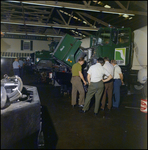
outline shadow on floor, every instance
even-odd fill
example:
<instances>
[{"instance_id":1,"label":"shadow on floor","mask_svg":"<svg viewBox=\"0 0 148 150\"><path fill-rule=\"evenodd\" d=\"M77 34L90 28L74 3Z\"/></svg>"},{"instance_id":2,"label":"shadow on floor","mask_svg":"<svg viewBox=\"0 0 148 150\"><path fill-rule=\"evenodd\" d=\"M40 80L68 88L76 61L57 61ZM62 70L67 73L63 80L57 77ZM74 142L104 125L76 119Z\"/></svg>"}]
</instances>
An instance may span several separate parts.
<instances>
[{"instance_id":1,"label":"shadow on floor","mask_svg":"<svg viewBox=\"0 0 148 150\"><path fill-rule=\"evenodd\" d=\"M42 105L41 109L42 115L41 114L42 121L42 125L41 132L43 132L43 139L44 137L43 146L44 144L43 148L46 149L56 149L57 141L58 141L58 137L54 127L53 123L49 114L47 106Z\"/></svg>"}]
</instances>

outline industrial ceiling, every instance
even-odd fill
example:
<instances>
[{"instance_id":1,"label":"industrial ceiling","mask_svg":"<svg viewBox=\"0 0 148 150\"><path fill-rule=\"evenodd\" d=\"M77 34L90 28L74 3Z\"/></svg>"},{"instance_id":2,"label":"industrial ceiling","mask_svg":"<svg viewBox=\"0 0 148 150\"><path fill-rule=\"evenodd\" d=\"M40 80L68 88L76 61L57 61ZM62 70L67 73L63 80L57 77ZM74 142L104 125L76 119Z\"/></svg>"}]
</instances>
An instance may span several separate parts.
<instances>
[{"instance_id":1,"label":"industrial ceiling","mask_svg":"<svg viewBox=\"0 0 148 150\"><path fill-rule=\"evenodd\" d=\"M80 38L84 38L90 35L95 33L100 27L106 27L110 26L115 27L131 27L132 31L147 25L147 1L100 1L94 0L92 1L1 1L1 30L4 34L13 34L41 36L54 37L61 37L67 33L75 37Z\"/></svg>"}]
</instances>

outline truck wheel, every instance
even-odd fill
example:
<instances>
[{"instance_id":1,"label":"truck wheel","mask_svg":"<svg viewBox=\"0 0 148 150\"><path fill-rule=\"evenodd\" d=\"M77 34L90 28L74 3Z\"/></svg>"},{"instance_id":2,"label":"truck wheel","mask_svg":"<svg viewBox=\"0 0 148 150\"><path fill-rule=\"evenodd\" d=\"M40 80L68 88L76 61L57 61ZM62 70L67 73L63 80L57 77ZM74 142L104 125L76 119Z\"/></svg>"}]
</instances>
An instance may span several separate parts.
<instances>
[{"instance_id":1,"label":"truck wheel","mask_svg":"<svg viewBox=\"0 0 148 150\"><path fill-rule=\"evenodd\" d=\"M144 87L143 85L135 85L133 86L134 92L134 94L142 94L142 91Z\"/></svg>"},{"instance_id":2,"label":"truck wheel","mask_svg":"<svg viewBox=\"0 0 148 150\"><path fill-rule=\"evenodd\" d=\"M2 85L1 87L1 109L5 107L6 105L7 98L7 94L5 89Z\"/></svg>"}]
</instances>

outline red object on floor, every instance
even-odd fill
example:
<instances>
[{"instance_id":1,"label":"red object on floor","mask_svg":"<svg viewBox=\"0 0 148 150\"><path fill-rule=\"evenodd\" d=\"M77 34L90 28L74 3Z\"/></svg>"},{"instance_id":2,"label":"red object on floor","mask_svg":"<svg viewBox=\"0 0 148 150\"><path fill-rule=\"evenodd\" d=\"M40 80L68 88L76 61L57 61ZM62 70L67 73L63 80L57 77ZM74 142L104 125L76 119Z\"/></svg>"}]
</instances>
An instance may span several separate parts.
<instances>
[{"instance_id":1,"label":"red object on floor","mask_svg":"<svg viewBox=\"0 0 148 150\"><path fill-rule=\"evenodd\" d=\"M147 113L147 100L145 99L141 99L141 104L140 111L146 113Z\"/></svg>"}]
</instances>

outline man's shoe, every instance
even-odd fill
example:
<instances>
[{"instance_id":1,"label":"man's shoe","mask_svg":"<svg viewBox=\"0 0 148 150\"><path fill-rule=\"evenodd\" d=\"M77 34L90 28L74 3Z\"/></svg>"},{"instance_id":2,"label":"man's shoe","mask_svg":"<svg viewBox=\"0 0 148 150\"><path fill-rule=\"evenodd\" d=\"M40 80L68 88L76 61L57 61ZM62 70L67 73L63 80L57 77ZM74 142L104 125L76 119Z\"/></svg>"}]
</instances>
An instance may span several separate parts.
<instances>
[{"instance_id":1,"label":"man's shoe","mask_svg":"<svg viewBox=\"0 0 148 150\"><path fill-rule=\"evenodd\" d=\"M79 107L84 107L84 105L79 105Z\"/></svg>"},{"instance_id":2,"label":"man's shoe","mask_svg":"<svg viewBox=\"0 0 148 150\"><path fill-rule=\"evenodd\" d=\"M95 116L99 115L97 114L99 113L94 113Z\"/></svg>"},{"instance_id":3,"label":"man's shoe","mask_svg":"<svg viewBox=\"0 0 148 150\"><path fill-rule=\"evenodd\" d=\"M72 105L73 109L76 105Z\"/></svg>"},{"instance_id":4,"label":"man's shoe","mask_svg":"<svg viewBox=\"0 0 148 150\"><path fill-rule=\"evenodd\" d=\"M86 111L81 109L79 112L81 113L85 113Z\"/></svg>"},{"instance_id":5,"label":"man's shoe","mask_svg":"<svg viewBox=\"0 0 148 150\"><path fill-rule=\"evenodd\" d=\"M99 108L103 111L104 111L104 108Z\"/></svg>"}]
</instances>

